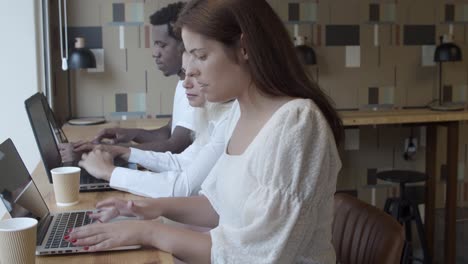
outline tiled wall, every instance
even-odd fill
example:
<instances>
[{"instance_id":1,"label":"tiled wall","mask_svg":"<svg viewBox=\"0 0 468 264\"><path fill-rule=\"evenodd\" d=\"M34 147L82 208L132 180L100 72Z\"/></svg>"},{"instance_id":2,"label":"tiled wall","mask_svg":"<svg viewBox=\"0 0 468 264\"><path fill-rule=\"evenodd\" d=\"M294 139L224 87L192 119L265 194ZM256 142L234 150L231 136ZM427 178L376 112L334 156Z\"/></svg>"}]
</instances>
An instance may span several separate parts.
<instances>
[{"instance_id":1,"label":"tiled wall","mask_svg":"<svg viewBox=\"0 0 468 264\"><path fill-rule=\"evenodd\" d=\"M73 45L74 38L78 36L85 37L87 46L95 53L97 60L97 69L71 71L70 76L73 101L73 115L78 117L91 116L105 116L111 119L148 117L153 118L160 115L170 115L172 110L172 99L176 84L178 78L174 77L165 78L157 68L152 57L152 51L151 28L149 22L149 16L155 11L174 1L120 1L70 0L68 4L68 30L69 48ZM67 117L66 103L67 89L67 76L58 66L54 72L54 92L58 108L62 118ZM60 65L58 29L58 18L56 14L52 13L53 34L52 38L55 65ZM51 11L57 10L57 1L51 1Z\"/></svg>"},{"instance_id":2,"label":"tiled wall","mask_svg":"<svg viewBox=\"0 0 468 264\"><path fill-rule=\"evenodd\" d=\"M440 35L451 34L454 40L462 49L464 57L468 56L468 1L451 0L270 0L268 1L282 18L293 38L295 32L307 38L307 43L316 50L318 65L308 67L321 87L335 102L338 109L423 107L438 96L438 67L433 61L433 55ZM109 118L137 118L171 114L172 98L177 79L164 77L156 68L151 57L151 34L148 16L174 0L148 0L120 1L98 0L69 0L69 39L79 35L86 36L88 47L93 49L98 58L98 68L94 70L71 72L70 78L73 91L75 116L105 116ZM364 127L347 130L347 142L342 150L343 166L338 185L339 189L347 190L381 207L386 196L397 194L397 188L375 178L375 171L391 168L424 170L425 131L423 127L403 127L383 126L379 127ZM445 63L443 80L445 100L466 103L468 78L467 59L461 62ZM459 205L468 205L467 154L468 126L462 123L460 134L459 177ZM66 99L67 76L57 66L54 75L57 108L63 119L66 115ZM404 159L404 142L411 134L418 143L418 152L409 160ZM59 65L57 18L52 14L54 54L55 65ZM444 180L442 172L438 177L437 207L443 206ZM442 128L440 134L439 169L443 171L445 132ZM51 10L57 10L56 1L51 1Z\"/></svg>"}]
</instances>

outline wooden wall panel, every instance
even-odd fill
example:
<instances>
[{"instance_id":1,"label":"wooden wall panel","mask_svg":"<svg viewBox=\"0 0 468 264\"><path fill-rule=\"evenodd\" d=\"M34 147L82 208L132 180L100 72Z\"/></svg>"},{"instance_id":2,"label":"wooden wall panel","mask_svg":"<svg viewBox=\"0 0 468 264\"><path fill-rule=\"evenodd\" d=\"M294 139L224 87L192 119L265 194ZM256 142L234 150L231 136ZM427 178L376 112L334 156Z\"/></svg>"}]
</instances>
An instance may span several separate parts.
<instances>
[{"instance_id":1,"label":"wooden wall panel","mask_svg":"<svg viewBox=\"0 0 468 264\"><path fill-rule=\"evenodd\" d=\"M436 3L438 3L434 0L413 0L409 1L400 1L397 5L407 6L407 10L406 14L407 16L404 23L411 24L419 25L428 24L432 24L436 23L436 16L437 12Z\"/></svg>"},{"instance_id":2,"label":"wooden wall panel","mask_svg":"<svg viewBox=\"0 0 468 264\"><path fill-rule=\"evenodd\" d=\"M125 27L125 33L124 38L125 44L125 48L130 49L139 49L142 44L140 36L139 27L137 26L128 26L130 27Z\"/></svg>"},{"instance_id":3,"label":"wooden wall panel","mask_svg":"<svg viewBox=\"0 0 468 264\"><path fill-rule=\"evenodd\" d=\"M449 32L450 26L444 22L446 0L402 0L398 1L352 0L309 0L317 3L317 21L313 23L300 23L298 34L309 37L308 44L314 48L318 61L318 65L306 67L319 82L320 86L335 102L338 109L361 108L369 101L369 87L381 87L394 86L394 97L395 107L421 107L437 96L437 66L422 66L422 46L403 46L404 25L436 25L436 37ZM100 73L77 72L73 74L72 85L76 101L75 113L79 116L94 116L106 114L106 104L112 104L115 93L146 93L146 111L148 115L171 114L173 93L177 82L177 77L165 78L157 68L151 56L151 47L145 48L143 26L149 26L149 16L159 9L176 0L139 0L135 2L144 3L144 24L139 27L125 26L125 50L119 47L119 26L109 24L113 20L112 7L113 3L130 3L126 1L81 0L69 0L69 25L78 27L87 26L102 26L102 39L104 54L105 71ZM338 180L338 189L357 189L360 197L372 198L372 188L367 186L367 170L374 167L381 168L389 167L418 169L422 167L424 147L417 153L415 161L409 162L402 159L404 138L408 136L408 128L390 127L379 128L365 127L360 134L360 151L342 151L343 168ZM455 43L461 45L464 58L462 62L444 64L444 77L456 87L468 85L468 26L459 22L465 19L463 10L466 3L456 0L454 4L455 22L452 27ZM360 30L360 67L345 68L346 46L326 47L325 30L327 25L358 25ZM54 12L52 22L53 39L54 87L57 110L61 116L66 115L66 73L61 71L58 46L58 20ZM296 0L268 0L284 22L288 20L288 3ZM375 189L377 202L381 202L393 191L392 187L384 186ZM370 24L369 17L370 3L379 5L379 21ZM460 134L461 150L465 151L468 141L466 124ZM444 186L438 181L437 207L443 206L442 194ZM444 145L438 145L442 151L437 159L439 163L445 158ZM287 22L286 26L293 38L294 25ZM466 155L460 151L460 157L468 169ZM395 3L394 22L390 6ZM445 142L445 134L441 131L440 142ZM51 1L51 9L56 10L56 1ZM377 42L374 29L378 27Z\"/></svg>"},{"instance_id":4,"label":"wooden wall panel","mask_svg":"<svg viewBox=\"0 0 468 264\"><path fill-rule=\"evenodd\" d=\"M67 18L68 26L73 27L78 27L76 26L85 27L97 26L101 25L101 10L102 10L101 6L103 3L98 1L92 0L82 0L78 1L67 1L67 10L70 10L67 12L68 20ZM53 12L58 12L58 10L54 8ZM64 6L62 2L62 7Z\"/></svg>"},{"instance_id":5,"label":"wooden wall panel","mask_svg":"<svg viewBox=\"0 0 468 264\"><path fill-rule=\"evenodd\" d=\"M368 95L369 87L374 87L379 88L384 87L395 86L394 73L395 72L393 67L381 67L379 68L366 68L362 69L363 73L361 75L361 82L362 84L359 89L359 104L360 108L364 108L368 103Z\"/></svg>"},{"instance_id":6,"label":"wooden wall panel","mask_svg":"<svg viewBox=\"0 0 468 264\"><path fill-rule=\"evenodd\" d=\"M331 8L330 1L328 0L324 0L322 1L318 1L317 6L317 11L318 9L317 16L317 22L321 24L331 24L332 22L331 17L332 19L331 12Z\"/></svg>"},{"instance_id":7,"label":"wooden wall panel","mask_svg":"<svg viewBox=\"0 0 468 264\"><path fill-rule=\"evenodd\" d=\"M436 74L436 67L426 67L424 68L420 67L402 66L397 68L397 86L402 89L406 91L406 95L399 97L403 102L403 106L411 107L420 106L424 106L431 102L434 98L430 91L434 91L435 83L433 78Z\"/></svg>"},{"instance_id":8,"label":"wooden wall panel","mask_svg":"<svg viewBox=\"0 0 468 264\"><path fill-rule=\"evenodd\" d=\"M362 13L361 5L359 0L349 0L345 1L337 0L329 0L330 16L330 24L340 25L345 24L345 25L352 24L359 24L364 21L364 14L360 14Z\"/></svg>"},{"instance_id":9,"label":"wooden wall panel","mask_svg":"<svg viewBox=\"0 0 468 264\"><path fill-rule=\"evenodd\" d=\"M330 95L336 104L339 109L359 109L358 100L359 87L361 86L361 80L359 72L359 69L345 69L339 72L334 72L333 76L323 75L321 71L319 78L320 78L320 86L325 89L330 91Z\"/></svg>"}]
</instances>

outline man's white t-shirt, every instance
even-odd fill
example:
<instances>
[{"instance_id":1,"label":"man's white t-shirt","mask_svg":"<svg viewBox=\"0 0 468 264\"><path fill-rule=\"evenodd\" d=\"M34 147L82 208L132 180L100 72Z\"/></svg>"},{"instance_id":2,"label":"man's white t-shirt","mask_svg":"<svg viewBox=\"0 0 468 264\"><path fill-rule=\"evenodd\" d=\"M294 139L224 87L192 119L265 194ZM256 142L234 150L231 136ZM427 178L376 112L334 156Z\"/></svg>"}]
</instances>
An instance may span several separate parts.
<instances>
[{"instance_id":1,"label":"man's white t-shirt","mask_svg":"<svg viewBox=\"0 0 468 264\"><path fill-rule=\"evenodd\" d=\"M183 85L183 81L179 81L175 90L174 100L173 104L172 123L171 132L172 134L176 126L184 127L193 131L194 127L194 108L188 104L189 102L184 91Z\"/></svg>"}]
</instances>

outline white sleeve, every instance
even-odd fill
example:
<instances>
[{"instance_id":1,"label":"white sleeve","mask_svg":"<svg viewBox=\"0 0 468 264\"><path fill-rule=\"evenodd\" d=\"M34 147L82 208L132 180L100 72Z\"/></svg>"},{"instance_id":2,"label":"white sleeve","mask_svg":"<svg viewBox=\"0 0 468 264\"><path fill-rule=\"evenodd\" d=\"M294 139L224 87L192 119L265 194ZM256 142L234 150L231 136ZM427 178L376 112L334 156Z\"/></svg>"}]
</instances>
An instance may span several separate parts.
<instances>
[{"instance_id":1,"label":"white sleeve","mask_svg":"<svg viewBox=\"0 0 468 264\"><path fill-rule=\"evenodd\" d=\"M191 164L194 157L200 150L201 146L195 142L186 149L181 153L177 154L173 154L170 152L162 152L146 151L134 148L130 148L131 152L130 151L129 162L138 164L144 167L149 170L156 172L172 171L179 170L179 171L184 170Z\"/></svg>"},{"instance_id":2,"label":"white sleeve","mask_svg":"<svg viewBox=\"0 0 468 264\"><path fill-rule=\"evenodd\" d=\"M324 248L321 252L313 252L315 259L310 263L335 263L333 248L331 244L331 222L332 218L331 209L323 211L323 205L332 206L333 198L337 175L340 165L334 140L330 138L331 132L324 120L318 121L309 114L305 114L299 111L291 113L283 118L281 123L276 126L265 141L264 145L253 158L253 163L257 165L250 173L258 182L258 187L250 193L241 211L239 225L225 225L221 224L210 232L212 241L211 256L211 263L294 263L301 262L297 258L312 239L329 239L329 247ZM317 237L316 228L323 227L329 231L329 236ZM320 220L319 214L327 214L326 221ZM325 226L329 224L330 230Z\"/></svg>"},{"instance_id":3,"label":"white sleeve","mask_svg":"<svg viewBox=\"0 0 468 264\"><path fill-rule=\"evenodd\" d=\"M177 171L168 171L160 173L156 173L147 171L137 171L119 167L113 170L110 182L111 187L116 189L154 198L159 197L184 197L198 194L200 190L201 185L223 152L225 147L224 132L226 120L222 120L215 127L208 143L204 146L196 154L191 156L190 164L186 169Z\"/></svg>"},{"instance_id":4,"label":"white sleeve","mask_svg":"<svg viewBox=\"0 0 468 264\"><path fill-rule=\"evenodd\" d=\"M173 104L172 121L171 134L177 126L183 127L193 131L194 127L194 108L190 105L188 100L185 94L183 86L183 81L179 81L176 88L174 98Z\"/></svg>"},{"instance_id":5,"label":"white sleeve","mask_svg":"<svg viewBox=\"0 0 468 264\"><path fill-rule=\"evenodd\" d=\"M110 186L115 189L131 193L137 195L154 198L163 197L172 197L174 192L174 187L177 183L178 177L182 172L178 171L172 171L160 173L156 173L149 171L138 171L120 167L116 167L112 173L110 181Z\"/></svg>"}]
</instances>

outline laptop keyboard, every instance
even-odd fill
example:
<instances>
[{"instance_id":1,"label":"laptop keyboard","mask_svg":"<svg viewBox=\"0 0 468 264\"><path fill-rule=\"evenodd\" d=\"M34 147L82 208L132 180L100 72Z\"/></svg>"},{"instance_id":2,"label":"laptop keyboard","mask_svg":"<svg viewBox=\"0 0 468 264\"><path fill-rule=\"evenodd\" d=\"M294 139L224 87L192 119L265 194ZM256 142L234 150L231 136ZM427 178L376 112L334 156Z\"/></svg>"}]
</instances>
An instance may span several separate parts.
<instances>
[{"instance_id":1,"label":"laptop keyboard","mask_svg":"<svg viewBox=\"0 0 468 264\"><path fill-rule=\"evenodd\" d=\"M88 213L91 213L91 211L87 212L83 212L63 213L56 216L56 220L53 227L46 244L45 249L53 248L76 247L71 243L70 243L63 239L63 238L67 231L71 228L77 227L89 224L93 222L91 218L88 217Z\"/></svg>"},{"instance_id":2,"label":"laptop keyboard","mask_svg":"<svg viewBox=\"0 0 468 264\"><path fill-rule=\"evenodd\" d=\"M88 176L82 177L80 179L80 184L84 184L101 183L106 181L99 179L95 178L90 175L86 175Z\"/></svg>"}]
</instances>

